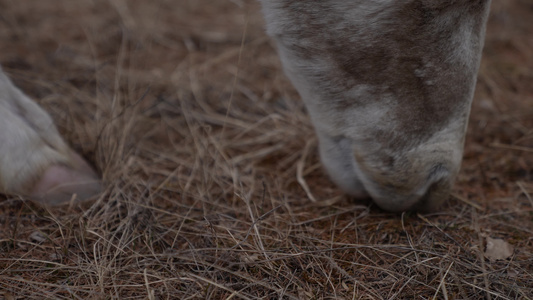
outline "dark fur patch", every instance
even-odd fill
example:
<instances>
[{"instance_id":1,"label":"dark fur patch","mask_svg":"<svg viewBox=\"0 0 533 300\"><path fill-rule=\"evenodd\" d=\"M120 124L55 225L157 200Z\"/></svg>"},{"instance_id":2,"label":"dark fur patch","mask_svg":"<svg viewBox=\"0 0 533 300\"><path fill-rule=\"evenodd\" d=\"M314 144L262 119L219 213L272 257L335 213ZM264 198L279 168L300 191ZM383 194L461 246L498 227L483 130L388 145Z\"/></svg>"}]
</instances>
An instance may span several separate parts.
<instances>
[{"instance_id":1,"label":"dark fur patch","mask_svg":"<svg viewBox=\"0 0 533 300\"><path fill-rule=\"evenodd\" d=\"M302 72L321 95L322 101L332 102L337 111L360 106L392 96L396 104L394 112L390 117L400 125L395 130L402 132L401 139L392 132L372 137L397 146L408 145L409 141L424 139L431 133L447 125L449 120L462 117L469 109L471 92L475 83L478 60L464 64L452 55L458 48L457 36L464 22L470 22L472 53L478 53L482 43L480 35L483 20L474 17L484 11L489 2L485 0L469 1L392 1L375 10L370 9L361 21L354 19L351 13L371 7L371 1L354 1L352 11L336 9L336 1L314 0L299 1L279 1L283 14L298 26L288 26L283 29L280 39L292 54L308 61L308 67ZM346 91L360 85L371 86L372 99L355 99L346 97ZM317 61L330 66L325 69L312 68Z\"/></svg>"}]
</instances>

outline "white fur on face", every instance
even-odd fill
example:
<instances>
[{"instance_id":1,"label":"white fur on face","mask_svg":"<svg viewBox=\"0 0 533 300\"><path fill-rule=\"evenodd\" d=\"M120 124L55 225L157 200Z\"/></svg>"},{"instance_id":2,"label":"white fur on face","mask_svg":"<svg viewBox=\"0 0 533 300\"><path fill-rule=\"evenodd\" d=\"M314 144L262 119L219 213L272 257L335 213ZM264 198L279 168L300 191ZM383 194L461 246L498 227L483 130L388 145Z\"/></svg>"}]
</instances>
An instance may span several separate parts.
<instances>
[{"instance_id":1,"label":"white fur on face","mask_svg":"<svg viewBox=\"0 0 533 300\"><path fill-rule=\"evenodd\" d=\"M490 0L461 1L415 0L406 1L366 0L343 1L339 0L309 0L303 1L261 0L269 34L276 40L284 69L305 102L319 138L321 159L332 180L348 193L358 197L369 195L384 209L398 211L416 208L429 209L438 207L447 197L460 167L465 132L478 70Z\"/></svg>"}]
</instances>

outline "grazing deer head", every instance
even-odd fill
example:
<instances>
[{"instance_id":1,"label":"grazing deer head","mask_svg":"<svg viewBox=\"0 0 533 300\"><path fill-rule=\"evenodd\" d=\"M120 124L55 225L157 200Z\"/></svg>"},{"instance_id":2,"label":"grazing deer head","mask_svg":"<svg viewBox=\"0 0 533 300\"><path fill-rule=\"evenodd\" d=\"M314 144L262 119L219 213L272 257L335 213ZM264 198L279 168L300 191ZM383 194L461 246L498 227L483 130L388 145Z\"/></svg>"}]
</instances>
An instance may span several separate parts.
<instances>
[{"instance_id":1,"label":"grazing deer head","mask_svg":"<svg viewBox=\"0 0 533 300\"><path fill-rule=\"evenodd\" d=\"M304 100L319 138L321 159L332 180L347 193L359 197L371 197L382 208L391 211L402 211L412 209L433 210L446 200L460 167L465 134L482 50L490 0L402 0L261 0L269 34L274 38L286 73Z\"/></svg>"}]
</instances>

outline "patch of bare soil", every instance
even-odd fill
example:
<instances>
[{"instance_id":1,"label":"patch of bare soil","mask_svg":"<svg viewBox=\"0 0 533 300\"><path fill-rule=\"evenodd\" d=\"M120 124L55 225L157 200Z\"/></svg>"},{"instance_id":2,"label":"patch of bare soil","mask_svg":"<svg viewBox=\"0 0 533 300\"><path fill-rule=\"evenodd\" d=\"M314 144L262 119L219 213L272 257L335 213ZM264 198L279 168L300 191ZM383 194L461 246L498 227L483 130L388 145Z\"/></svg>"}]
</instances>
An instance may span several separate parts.
<instances>
[{"instance_id":1,"label":"patch of bare soil","mask_svg":"<svg viewBox=\"0 0 533 300\"><path fill-rule=\"evenodd\" d=\"M330 183L320 165L312 126L298 95L285 78L271 41L265 36L258 3L252 0L150 0L58 0L18 1L0 0L0 62L16 83L51 113L72 147L84 154L102 174L107 188L104 194L86 210L69 209L47 210L18 198L8 197L0 202L0 298L98 299L103 298L182 299L533 299L533 3L528 0L495 1L467 137L463 166L452 197L441 212L431 215L385 213L370 203L358 203L346 197ZM298 175L309 185L310 193L303 191Z\"/></svg>"}]
</instances>

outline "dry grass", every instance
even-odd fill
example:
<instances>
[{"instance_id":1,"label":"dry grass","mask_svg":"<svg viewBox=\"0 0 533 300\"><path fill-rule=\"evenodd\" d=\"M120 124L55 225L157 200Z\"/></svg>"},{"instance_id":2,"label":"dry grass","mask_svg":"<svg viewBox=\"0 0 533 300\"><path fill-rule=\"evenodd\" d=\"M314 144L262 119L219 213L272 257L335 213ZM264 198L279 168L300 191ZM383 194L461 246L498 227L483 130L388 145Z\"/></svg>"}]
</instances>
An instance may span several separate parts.
<instances>
[{"instance_id":1,"label":"dry grass","mask_svg":"<svg viewBox=\"0 0 533 300\"><path fill-rule=\"evenodd\" d=\"M252 0L151 0L54 0L26 1L0 0L0 62L19 85L49 110L69 142L92 162L103 175L107 188L98 201L84 211L68 208L50 211L18 198L7 198L0 203L0 298L101 299L115 298L172 299L533 299L533 8L530 0L495 1L467 139L463 167L452 198L440 213L428 215L385 213L369 203L356 203L344 196L330 183L319 164L312 127L299 98L284 76L271 42L264 34L258 4ZM502 238L516 247L513 257L502 261L491 261L483 257L485 237ZM299 181L309 185L306 193Z\"/></svg>"}]
</instances>

